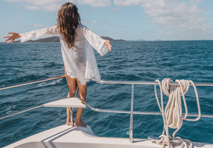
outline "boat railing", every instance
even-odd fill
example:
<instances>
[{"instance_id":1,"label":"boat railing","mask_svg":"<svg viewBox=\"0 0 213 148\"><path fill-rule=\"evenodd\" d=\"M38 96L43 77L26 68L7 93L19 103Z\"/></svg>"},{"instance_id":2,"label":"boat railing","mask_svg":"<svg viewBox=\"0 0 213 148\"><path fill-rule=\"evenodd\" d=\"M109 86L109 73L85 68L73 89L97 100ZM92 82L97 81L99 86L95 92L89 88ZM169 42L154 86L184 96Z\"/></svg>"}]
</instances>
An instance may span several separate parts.
<instances>
[{"instance_id":1,"label":"boat railing","mask_svg":"<svg viewBox=\"0 0 213 148\"><path fill-rule=\"evenodd\" d=\"M133 114L150 115L162 115L161 112L141 112L135 111L133 110L134 106L134 86L137 85L159 85L157 82L153 81L106 81L100 80L100 81L93 79L92 79L94 82L102 84L127 84L131 85L131 107L130 111L109 110L95 108L90 106L89 104L80 98L78 96L78 89L76 90L75 97L84 102L85 105L90 109L97 112L115 113L119 113L130 114L130 125L128 133L129 135L129 139L132 144L133 140ZM27 85L34 84L47 81L63 78L66 76L64 75L60 76L58 76L50 78L37 80L32 81L24 83L21 83L13 85L2 87L0 87L0 90L4 90ZM13 116L19 114L32 110L42 107L44 107L44 104L37 106L18 112L2 117L0 117L0 120ZM194 82L195 86L213 86L213 83L209 83L205 82L206 83L198 82ZM73 120L73 110L74 109L70 108L71 112L71 123ZM213 118L213 115L201 115L201 117L206 117ZM197 116L197 114L188 114L188 116ZM174 82L172 83L169 84L171 85L180 85Z\"/></svg>"}]
</instances>

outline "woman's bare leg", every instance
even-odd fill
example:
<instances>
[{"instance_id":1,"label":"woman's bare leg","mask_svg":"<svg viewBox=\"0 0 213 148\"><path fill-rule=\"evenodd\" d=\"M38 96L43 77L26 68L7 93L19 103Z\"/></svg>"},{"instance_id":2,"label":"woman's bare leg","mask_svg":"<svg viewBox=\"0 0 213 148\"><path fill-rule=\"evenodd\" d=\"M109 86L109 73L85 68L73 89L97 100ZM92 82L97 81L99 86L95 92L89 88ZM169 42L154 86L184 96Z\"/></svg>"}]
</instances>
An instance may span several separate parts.
<instances>
[{"instance_id":1,"label":"woman's bare leg","mask_svg":"<svg viewBox=\"0 0 213 148\"><path fill-rule=\"evenodd\" d=\"M67 75L65 68L64 70L66 77L67 83L69 87L69 92L67 96L67 98L70 97L74 97L75 95L76 90L77 86L77 83L75 78L71 78L68 76ZM67 112L67 120L66 125L70 125L70 110L67 106L66 110Z\"/></svg>"},{"instance_id":2,"label":"woman's bare leg","mask_svg":"<svg viewBox=\"0 0 213 148\"><path fill-rule=\"evenodd\" d=\"M85 85L81 85L80 81L77 79L76 79L79 90L79 97L85 101L86 101L87 87L87 82ZM76 116L74 125L77 126L78 126L86 127L86 123L85 125L84 123L81 119L82 114L83 112L83 108L77 108Z\"/></svg>"}]
</instances>

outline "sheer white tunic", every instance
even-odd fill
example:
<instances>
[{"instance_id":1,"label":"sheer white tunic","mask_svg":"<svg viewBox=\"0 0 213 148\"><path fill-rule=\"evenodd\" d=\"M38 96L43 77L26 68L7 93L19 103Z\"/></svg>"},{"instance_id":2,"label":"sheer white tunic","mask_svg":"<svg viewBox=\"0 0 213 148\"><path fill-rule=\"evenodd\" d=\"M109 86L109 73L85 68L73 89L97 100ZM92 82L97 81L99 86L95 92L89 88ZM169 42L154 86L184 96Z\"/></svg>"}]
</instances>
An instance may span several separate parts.
<instances>
[{"instance_id":1,"label":"sheer white tunic","mask_svg":"<svg viewBox=\"0 0 213 148\"><path fill-rule=\"evenodd\" d=\"M91 78L96 78L94 79L101 80L95 56L92 47L102 56L108 52L109 51L108 47L104 44L105 40L95 34L82 24L79 24L76 30L77 35L75 38L74 47L73 47L69 49L65 41L62 36L61 36L57 27L58 26L54 26L46 28L40 30L36 30L25 33L21 33L20 36L21 36L20 41L22 43L28 41L28 40L37 38L45 36L59 35L61 46L62 55L65 68L67 75L71 77L72 78L78 78L82 85L85 85L87 81Z\"/></svg>"}]
</instances>

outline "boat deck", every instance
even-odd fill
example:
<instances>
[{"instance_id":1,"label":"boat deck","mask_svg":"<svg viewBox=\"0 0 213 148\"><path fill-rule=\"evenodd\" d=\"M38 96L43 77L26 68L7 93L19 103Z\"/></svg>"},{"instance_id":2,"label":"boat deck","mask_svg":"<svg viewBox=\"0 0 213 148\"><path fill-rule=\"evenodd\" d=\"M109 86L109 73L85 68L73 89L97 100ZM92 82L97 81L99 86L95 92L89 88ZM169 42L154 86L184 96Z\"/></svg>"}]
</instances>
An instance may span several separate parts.
<instances>
[{"instance_id":1,"label":"boat deck","mask_svg":"<svg viewBox=\"0 0 213 148\"><path fill-rule=\"evenodd\" d=\"M99 137L95 136L92 131L90 127L73 127L65 125L62 125L42 132L29 137L14 143L5 147L6 148L16 147L17 148L71 148L86 148L119 148L162 148L162 146L152 143L152 141L145 139L134 139L134 143L130 143L128 138L117 138ZM194 147L195 148L212 148L213 146L212 144L197 143L193 143Z\"/></svg>"}]
</instances>

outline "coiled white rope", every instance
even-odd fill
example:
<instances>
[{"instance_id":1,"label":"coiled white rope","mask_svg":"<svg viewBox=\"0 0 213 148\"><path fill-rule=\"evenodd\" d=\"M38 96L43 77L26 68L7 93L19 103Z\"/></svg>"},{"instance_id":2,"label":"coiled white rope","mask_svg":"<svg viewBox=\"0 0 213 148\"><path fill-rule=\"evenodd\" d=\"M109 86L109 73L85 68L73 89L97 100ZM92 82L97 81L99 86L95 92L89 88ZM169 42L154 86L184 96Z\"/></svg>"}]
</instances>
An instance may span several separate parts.
<instances>
[{"instance_id":1,"label":"coiled white rope","mask_svg":"<svg viewBox=\"0 0 213 148\"><path fill-rule=\"evenodd\" d=\"M181 148L188 147L192 148L193 147L191 142L190 141L185 139L181 139L180 137L175 137L175 135L180 128L181 128L183 121L183 120L192 121L196 121L200 119L201 115L201 113L199 101L197 90L194 84L191 80L176 80L175 82L179 84L180 85L170 85L170 82L174 82L170 78L166 78L162 80L162 85L159 80L155 80L158 82L160 88L161 100L161 106L160 104L157 93L156 89L156 85L154 85L156 99L160 110L162 113L163 120L164 124L163 132L161 136L160 135L161 140L151 139L152 140L159 144L164 148L167 146L170 148L174 147L176 145L181 145ZM184 94L188 91L190 84L194 87L194 89L196 97L198 110L198 117L195 119L191 119L187 118L188 114L188 110ZM163 93L169 97L168 103L167 104L164 111L163 94ZM175 129L176 129L173 133L173 138L171 141L171 136L169 136L169 127ZM185 110L185 114L183 117L182 110L181 95L183 100ZM166 130L166 136L164 133Z\"/></svg>"}]
</instances>

